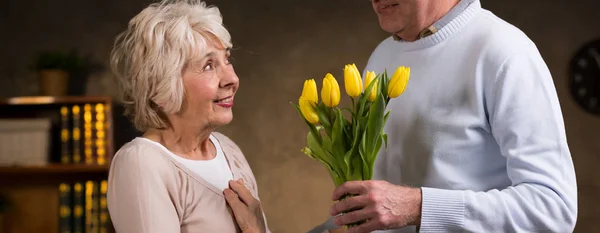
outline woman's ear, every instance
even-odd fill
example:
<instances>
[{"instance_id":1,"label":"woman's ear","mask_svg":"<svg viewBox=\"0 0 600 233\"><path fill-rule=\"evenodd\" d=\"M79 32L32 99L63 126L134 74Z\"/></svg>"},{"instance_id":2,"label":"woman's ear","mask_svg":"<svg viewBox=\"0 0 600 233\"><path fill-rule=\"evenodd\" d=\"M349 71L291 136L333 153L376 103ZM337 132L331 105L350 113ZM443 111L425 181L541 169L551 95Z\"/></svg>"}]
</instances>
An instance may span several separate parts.
<instances>
[{"instance_id":1,"label":"woman's ear","mask_svg":"<svg viewBox=\"0 0 600 233\"><path fill-rule=\"evenodd\" d=\"M158 103L155 101L151 99L150 102L151 107L157 110L165 111L164 110L164 103L162 104Z\"/></svg>"}]
</instances>

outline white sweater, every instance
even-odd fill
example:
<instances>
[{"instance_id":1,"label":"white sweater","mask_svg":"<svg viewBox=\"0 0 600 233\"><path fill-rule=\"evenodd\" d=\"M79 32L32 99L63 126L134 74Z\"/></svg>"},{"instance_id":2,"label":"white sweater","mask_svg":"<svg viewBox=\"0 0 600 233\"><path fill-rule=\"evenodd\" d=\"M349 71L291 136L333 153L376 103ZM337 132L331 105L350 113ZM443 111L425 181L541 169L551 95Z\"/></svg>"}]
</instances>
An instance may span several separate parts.
<instances>
[{"instance_id":1,"label":"white sweater","mask_svg":"<svg viewBox=\"0 0 600 233\"><path fill-rule=\"evenodd\" d=\"M577 188L573 164L567 143L561 111L551 74L533 42L521 31L481 7L480 2L476 1L435 34L413 42L399 41L388 38L377 47L370 58L366 69L378 73L387 70L390 75L399 66L411 66L411 79L404 94L390 102L391 113L385 129L389 137L389 150L380 154L375 165L375 177L399 185L422 187L423 196L421 232L567 232L573 231L577 214ZM415 231L411 228L387 232Z\"/></svg>"}]
</instances>

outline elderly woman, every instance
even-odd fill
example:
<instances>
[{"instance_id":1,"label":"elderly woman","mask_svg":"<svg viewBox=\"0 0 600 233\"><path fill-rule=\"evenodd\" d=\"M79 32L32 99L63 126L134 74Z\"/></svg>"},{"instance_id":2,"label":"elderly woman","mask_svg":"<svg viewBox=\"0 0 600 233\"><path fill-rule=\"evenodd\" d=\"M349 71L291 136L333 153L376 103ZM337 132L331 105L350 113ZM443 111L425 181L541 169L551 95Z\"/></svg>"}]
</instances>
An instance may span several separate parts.
<instances>
[{"instance_id":1,"label":"elderly woman","mask_svg":"<svg viewBox=\"0 0 600 233\"><path fill-rule=\"evenodd\" d=\"M218 9L214 7L207 7L204 2L191 0L155 3L144 9L130 21L126 30L117 37L111 57L111 64L121 84L126 113L143 135L125 144L115 155L110 168L108 194L108 210L117 232L132 233L219 232L268 232L258 198L257 185L253 174L243 154L235 143L225 136L214 131L218 127L231 123L234 97L239 87L239 81L229 60L232 45L230 35L222 24L222 18Z\"/></svg>"}]
</instances>

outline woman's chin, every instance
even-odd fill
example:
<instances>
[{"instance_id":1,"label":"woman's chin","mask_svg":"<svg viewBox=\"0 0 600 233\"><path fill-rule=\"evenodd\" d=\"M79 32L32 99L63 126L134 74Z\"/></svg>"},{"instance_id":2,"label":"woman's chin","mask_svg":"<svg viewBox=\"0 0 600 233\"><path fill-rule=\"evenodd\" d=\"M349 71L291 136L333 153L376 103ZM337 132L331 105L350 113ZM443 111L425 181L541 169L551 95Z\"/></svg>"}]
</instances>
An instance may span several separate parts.
<instances>
[{"instance_id":1,"label":"woman's chin","mask_svg":"<svg viewBox=\"0 0 600 233\"><path fill-rule=\"evenodd\" d=\"M231 114L223 114L223 115L218 117L213 123L218 126L223 126L229 124L233 119L233 115Z\"/></svg>"}]
</instances>

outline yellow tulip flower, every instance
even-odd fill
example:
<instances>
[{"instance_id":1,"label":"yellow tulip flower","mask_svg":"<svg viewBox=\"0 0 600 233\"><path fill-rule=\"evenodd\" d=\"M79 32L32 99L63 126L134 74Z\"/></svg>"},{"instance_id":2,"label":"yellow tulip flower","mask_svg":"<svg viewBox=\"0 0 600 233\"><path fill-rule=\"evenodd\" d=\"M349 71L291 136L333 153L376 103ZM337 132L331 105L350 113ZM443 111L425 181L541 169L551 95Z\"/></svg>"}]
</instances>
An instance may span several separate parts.
<instances>
[{"instance_id":1,"label":"yellow tulip flower","mask_svg":"<svg viewBox=\"0 0 600 233\"><path fill-rule=\"evenodd\" d=\"M305 119L311 123L312 124L318 124L319 122L319 118L314 108L315 104L312 103L311 100L306 100L305 98L301 97L299 99L299 104L300 110Z\"/></svg>"},{"instance_id":2,"label":"yellow tulip flower","mask_svg":"<svg viewBox=\"0 0 600 233\"><path fill-rule=\"evenodd\" d=\"M340 91L338 83L331 73L327 73L323 80L323 87L321 93L322 100L324 104L328 107L334 107L338 105L340 101Z\"/></svg>"},{"instance_id":3,"label":"yellow tulip flower","mask_svg":"<svg viewBox=\"0 0 600 233\"><path fill-rule=\"evenodd\" d=\"M353 97L357 97L362 93L363 89L361 76L356 67L355 64L351 64L353 65L346 65L344 69L344 80L346 92L349 96Z\"/></svg>"},{"instance_id":4,"label":"yellow tulip flower","mask_svg":"<svg viewBox=\"0 0 600 233\"><path fill-rule=\"evenodd\" d=\"M377 80L372 87L368 99L371 102L375 100L378 93L378 87L377 89L378 84L378 80ZM372 81L376 78L376 74L372 71L367 71L365 78L365 87L368 87Z\"/></svg>"},{"instance_id":5,"label":"yellow tulip flower","mask_svg":"<svg viewBox=\"0 0 600 233\"><path fill-rule=\"evenodd\" d=\"M318 93L316 83L314 80L315 79L309 79L304 82L304 86L302 92L302 98L312 103L318 103Z\"/></svg>"},{"instance_id":6,"label":"yellow tulip flower","mask_svg":"<svg viewBox=\"0 0 600 233\"><path fill-rule=\"evenodd\" d=\"M410 76L410 67L408 67L400 66L394 73L391 79L390 80L388 88L388 96L391 98L395 98L401 95L405 90L409 80Z\"/></svg>"}]
</instances>

